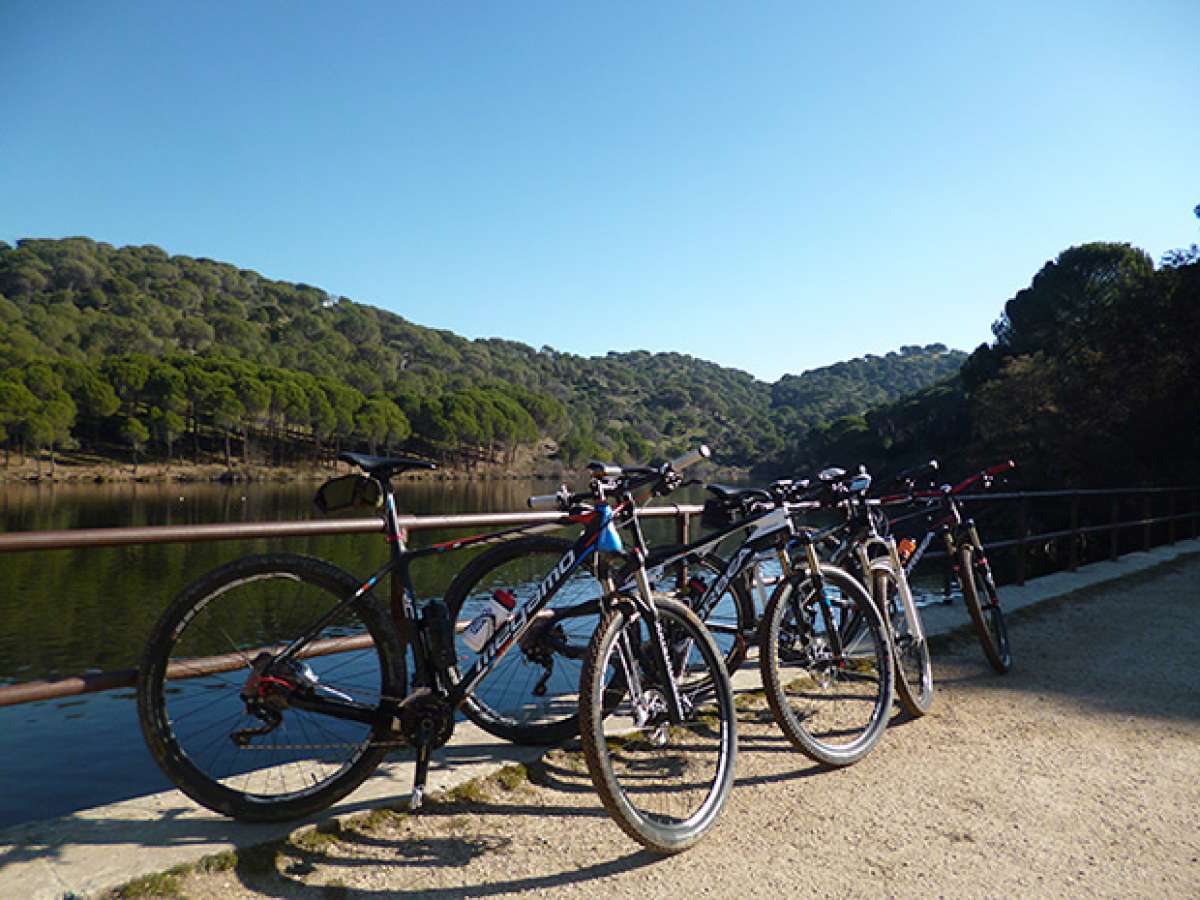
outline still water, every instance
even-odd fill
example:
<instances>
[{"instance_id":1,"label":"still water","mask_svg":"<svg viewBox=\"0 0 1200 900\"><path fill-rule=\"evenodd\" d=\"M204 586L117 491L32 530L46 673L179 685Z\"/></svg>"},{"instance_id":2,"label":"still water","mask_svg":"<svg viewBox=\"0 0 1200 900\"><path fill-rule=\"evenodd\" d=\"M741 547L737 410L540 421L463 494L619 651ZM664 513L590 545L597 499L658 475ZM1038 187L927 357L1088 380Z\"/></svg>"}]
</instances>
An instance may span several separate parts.
<instances>
[{"instance_id":1,"label":"still water","mask_svg":"<svg viewBox=\"0 0 1200 900\"><path fill-rule=\"evenodd\" d=\"M0 555L0 684L137 667L147 635L164 608L184 586L216 566L246 554L281 550L327 558L358 576L373 573L387 558L386 543L372 534L244 542L223 542L49 551ZM0 827L29 820L48 818L170 787L143 747L132 689L0 709ZM0 531L37 531L80 528L313 519L313 484L219 486L215 485L123 484L38 486L0 485ZM558 484L541 481L403 482L397 490L402 512L420 514L521 510L528 494L552 492ZM419 560L412 569L418 596L439 596L470 556L467 552ZM674 528L669 519L647 524L650 541L669 541ZM413 547L445 540L463 532L414 532ZM672 501L697 502L698 488L672 496Z\"/></svg>"}]
</instances>

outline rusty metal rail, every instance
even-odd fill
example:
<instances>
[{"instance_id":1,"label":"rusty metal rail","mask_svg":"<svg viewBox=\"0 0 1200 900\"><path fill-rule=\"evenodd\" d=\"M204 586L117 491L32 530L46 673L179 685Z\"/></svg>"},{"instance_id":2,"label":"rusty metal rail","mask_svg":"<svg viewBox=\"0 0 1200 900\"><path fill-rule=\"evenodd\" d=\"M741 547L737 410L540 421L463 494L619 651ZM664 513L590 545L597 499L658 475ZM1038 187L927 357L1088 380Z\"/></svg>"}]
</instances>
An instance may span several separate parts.
<instances>
[{"instance_id":1,"label":"rusty metal rail","mask_svg":"<svg viewBox=\"0 0 1200 900\"><path fill-rule=\"evenodd\" d=\"M0 534L0 552L9 552L168 543L285 538L383 532L383 519L378 517L348 519L257 523L221 523L213 524L65 530ZM399 516L399 525L410 531L479 527L509 526L544 523L568 525L565 514L556 512L519 512L425 516ZM672 504L642 509L639 514L650 517L684 517L700 513L701 506Z\"/></svg>"},{"instance_id":2,"label":"rusty metal rail","mask_svg":"<svg viewBox=\"0 0 1200 900\"><path fill-rule=\"evenodd\" d=\"M1079 539L1092 534L1110 534L1110 558L1116 559L1120 553L1119 532L1137 528L1143 529L1142 549L1149 550L1153 526L1167 525L1166 543L1174 543L1179 535L1178 523L1190 522L1189 537L1196 538L1200 532L1200 487L1178 487L970 494L959 498L968 502L1018 502L1018 536L986 542L987 550L1016 549L1016 583L1024 583L1026 549L1043 541L1070 540L1069 569L1079 567ZM0 534L0 553L92 547L110 547L146 544L304 537L329 535L383 533L381 517L332 520L88 529ZM65 679L0 686L0 707L135 686L137 669L79 675ZM526 525L570 525L563 514L555 512L519 512L400 517L400 524L409 531ZM1070 500L1071 528L1033 534L1026 528L1031 500ZM678 541L688 542L691 518L702 512L700 505L669 504L642 509L641 514L653 518L676 518ZM1110 521L1099 525L1081 525L1078 518L1081 498L1111 497ZM1142 496L1141 516L1126 521L1118 518L1121 497ZM308 655L319 655L351 649L343 640L315 644ZM1169 505L1165 515L1152 515L1153 497L1166 495ZM243 661L224 659L210 663L237 668ZM1188 497L1187 512L1176 512L1178 497ZM370 638L356 638L365 647ZM931 559L943 554L932 552L925 557Z\"/></svg>"}]
</instances>

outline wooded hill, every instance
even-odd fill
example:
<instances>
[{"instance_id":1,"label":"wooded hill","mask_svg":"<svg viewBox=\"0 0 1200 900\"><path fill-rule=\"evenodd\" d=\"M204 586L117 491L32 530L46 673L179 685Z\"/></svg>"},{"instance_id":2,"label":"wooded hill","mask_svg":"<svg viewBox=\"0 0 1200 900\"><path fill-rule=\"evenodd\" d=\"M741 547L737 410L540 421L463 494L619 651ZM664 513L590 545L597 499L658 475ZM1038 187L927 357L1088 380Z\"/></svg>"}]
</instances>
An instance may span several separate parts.
<instances>
[{"instance_id":1,"label":"wooded hill","mask_svg":"<svg viewBox=\"0 0 1200 900\"><path fill-rule=\"evenodd\" d=\"M223 262L167 254L155 246L117 248L84 238L0 242L0 441L6 448L26 450L72 447L155 459L204 458L285 464L328 458L337 448L404 449L430 453L452 463L512 465L519 452L556 443L556 456L570 467L594 457L636 462L673 455L702 440L712 443L722 464L771 470L797 461L814 436L826 435L835 422L954 376L966 355L937 344L863 358L765 383L744 372L676 353L614 353L590 359L500 339L468 340L307 285L275 281Z\"/></svg>"},{"instance_id":2,"label":"wooded hill","mask_svg":"<svg viewBox=\"0 0 1200 900\"><path fill-rule=\"evenodd\" d=\"M977 348L963 365L960 376L859 415L845 417L791 446L783 456L783 469L805 471L829 461L868 462L874 470L894 469L938 456L950 474L963 473L1013 457L1021 464L1019 483L1027 487L1179 486L1200 484L1200 247L1170 251L1157 268L1146 252L1122 243L1092 243L1070 248L1045 264L1005 305L993 328L995 340Z\"/></svg>"}]
</instances>

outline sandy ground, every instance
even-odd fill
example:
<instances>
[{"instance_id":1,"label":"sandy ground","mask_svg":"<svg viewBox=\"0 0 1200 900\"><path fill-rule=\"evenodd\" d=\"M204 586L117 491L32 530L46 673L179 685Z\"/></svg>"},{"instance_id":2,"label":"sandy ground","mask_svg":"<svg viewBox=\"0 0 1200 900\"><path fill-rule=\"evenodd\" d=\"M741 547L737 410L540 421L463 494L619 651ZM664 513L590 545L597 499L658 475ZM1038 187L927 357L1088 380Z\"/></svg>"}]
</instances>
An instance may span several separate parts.
<instances>
[{"instance_id":1,"label":"sandy ground","mask_svg":"<svg viewBox=\"0 0 1200 900\"><path fill-rule=\"evenodd\" d=\"M973 642L954 641L934 658L938 692L932 713L919 721L896 720L873 755L846 771L821 771L795 752L773 726L763 703L742 711L737 786L719 824L699 846L664 860L637 848L605 816L576 755L559 749L530 770L534 784L493 785L476 797L435 803L418 817L385 813L334 834L300 836L276 852L243 854L234 868L186 877L182 891L195 897L496 896L527 892L560 896L833 896L1200 896L1200 558L1192 557L1144 578L1134 577L1020 614L1011 627L1016 666L1008 676L993 675Z\"/></svg>"}]
</instances>

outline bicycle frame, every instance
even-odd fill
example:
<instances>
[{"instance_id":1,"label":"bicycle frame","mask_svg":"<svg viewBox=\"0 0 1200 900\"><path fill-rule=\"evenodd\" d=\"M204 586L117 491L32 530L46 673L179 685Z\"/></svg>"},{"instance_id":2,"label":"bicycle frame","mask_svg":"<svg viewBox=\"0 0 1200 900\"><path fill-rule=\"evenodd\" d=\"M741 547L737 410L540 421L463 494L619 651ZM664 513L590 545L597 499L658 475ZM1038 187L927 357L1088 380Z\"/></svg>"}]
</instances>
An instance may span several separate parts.
<instances>
[{"instance_id":1,"label":"bicycle frame","mask_svg":"<svg viewBox=\"0 0 1200 900\"><path fill-rule=\"evenodd\" d=\"M431 651L416 611L415 592L410 573L410 563L424 557L516 538L520 536L561 527L560 523L530 525L453 540L414 550L407 549L404 531L399 525L392 485L384 481L385 533L391 549L390 559L351 595L337 603L272 660L273 666L293 659L348 607L390 575L391 581L392 618L399 632L412 642L414 667L411 679L412 687L441 687L447 704L458 709L527 631L534 618L549 604L557 592L578 568L600 553L619 553L623 547L614 527L620 518L633 523L636 536L635 556L644 545L632 498L624 496L616 506L601 501L590 509L567 513L566 522L584 525L582 534L546 575L532 596L486 641L475 663L452 683L436 684L437 674L430 665ZM304 709L344 719L370 723L376 713L371 708L345 700L320 697L294 697L292 702ZM652 604L644 601L651 595L641 566L638 586L646 589L634 592L641 613L657 624L657 616ZM613 595L612 580L603 572L599 573L605 589L602 600ZM681 713L677 694L669 699L676 722ZM582 606L573 608L578 616L586 612ZM665 643L661 663L666 664ZM403 701L392 698L398 707Z\"/></svg>"},{"instance_id":2,"label":"bicycle frame","mask_svg":"<svg viewBox=\"0 0 1200 900\"><path fill-rule=\"evenodd\" d=\"M745 530L750 532L720 574L706 589L692 609L705 622L733 579L751 574L752 582L759 581L757 566L772 556L779 561L783 578L791 578L795 570L789 550L802 547L805 554L805 567L810 573L819 597L823 616L837 655L844 653L840 635L833 624L829 600L826 596L815 547L820 540L836 531L841 525L812 533L806 532L797 533L793 518L805 505L780 502L774 507L675 550L670 557L655 560L649 571L661 572L671 565L705 554L735 532ZM737 633L735 628L711 622L708 626L713 633ZM758 627L756 621L743 636L753 637Z\"/></svg>"}]
</instances>

